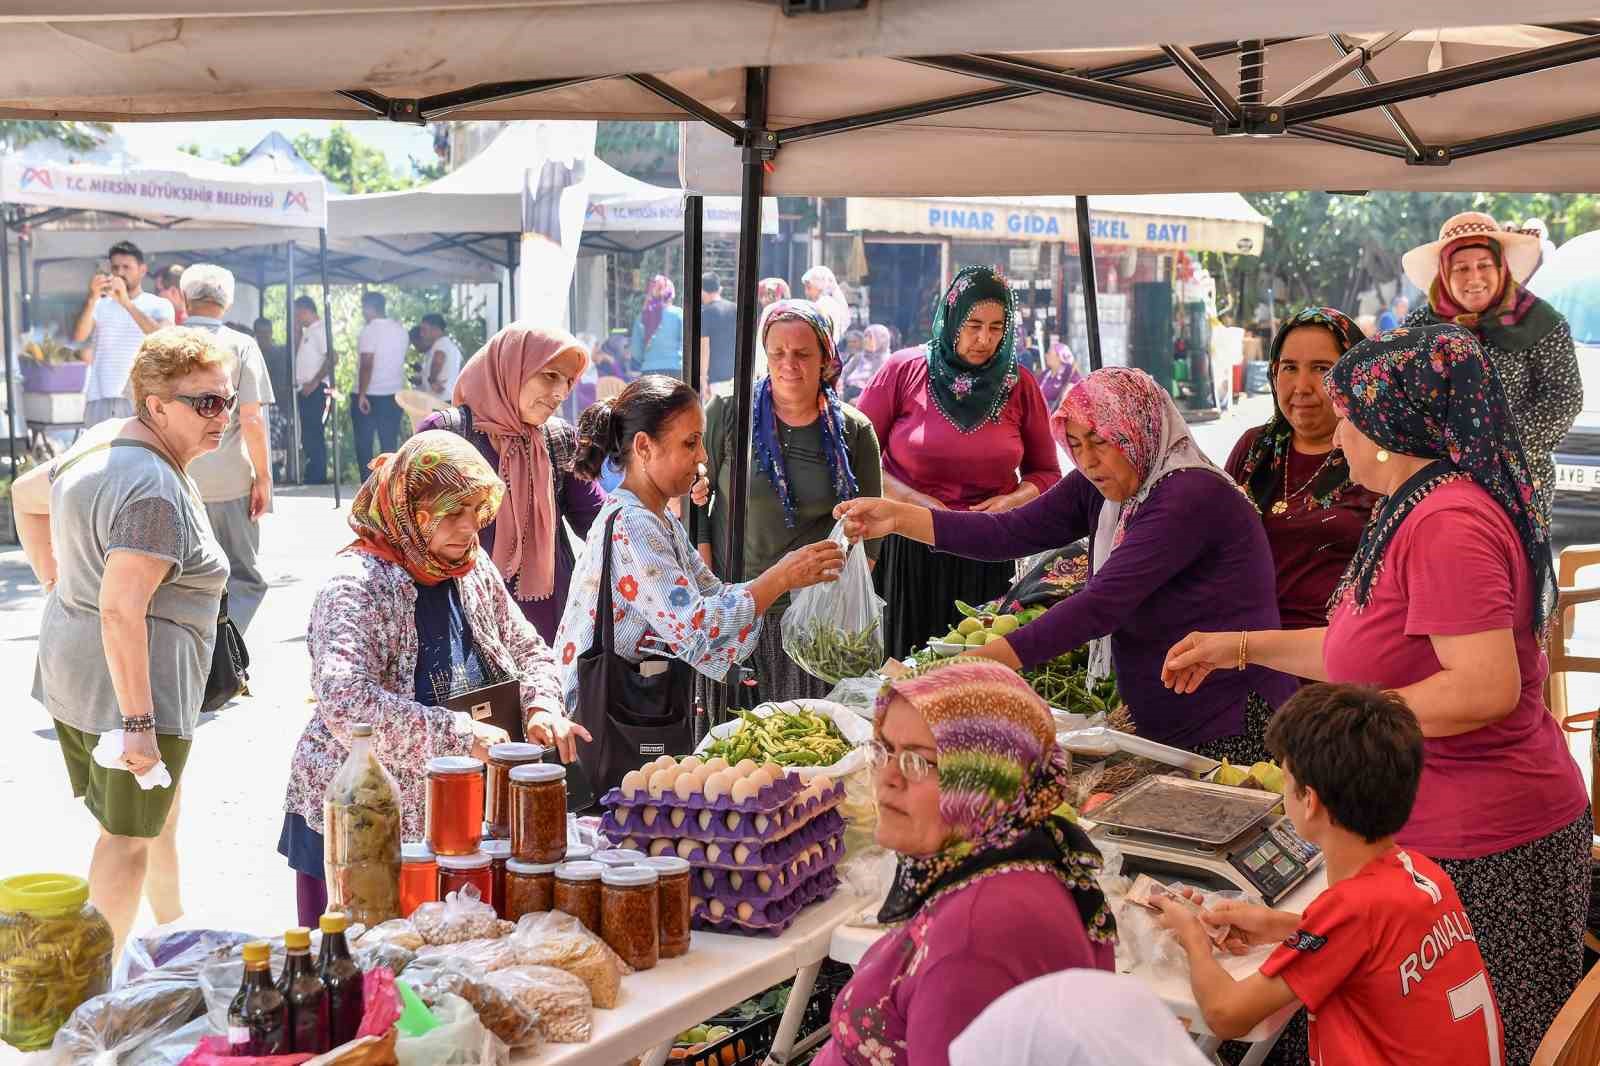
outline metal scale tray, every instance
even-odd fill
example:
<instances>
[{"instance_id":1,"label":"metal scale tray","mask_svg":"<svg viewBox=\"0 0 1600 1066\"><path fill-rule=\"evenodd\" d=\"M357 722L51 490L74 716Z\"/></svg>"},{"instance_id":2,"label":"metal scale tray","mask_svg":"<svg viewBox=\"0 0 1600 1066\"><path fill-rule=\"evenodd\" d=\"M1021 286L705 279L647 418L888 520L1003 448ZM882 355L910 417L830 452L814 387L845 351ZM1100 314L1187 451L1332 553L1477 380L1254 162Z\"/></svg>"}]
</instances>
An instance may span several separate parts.
<instances>
[{"instance_id":1,"label":"metal scale tray","mask_svg":"<svg viewBox=\"0 0 1600 1066\"><path fill-rule=\"evenodd\" d=\"M1217 847L1229 843L1267 819L1283 799L1275 793L1246 789L1166 775L1149 776L1097 809L1091 816L1096 825L1125 832Z\"/></svg>"}]
</instances>

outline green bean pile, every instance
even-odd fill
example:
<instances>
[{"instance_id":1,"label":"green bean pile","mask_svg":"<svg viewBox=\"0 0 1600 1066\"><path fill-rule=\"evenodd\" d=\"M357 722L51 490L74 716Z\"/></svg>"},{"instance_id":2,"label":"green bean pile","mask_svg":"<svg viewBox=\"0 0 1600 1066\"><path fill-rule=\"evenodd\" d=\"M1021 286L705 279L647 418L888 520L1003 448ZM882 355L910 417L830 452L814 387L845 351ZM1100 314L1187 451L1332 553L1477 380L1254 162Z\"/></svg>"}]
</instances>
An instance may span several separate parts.
<instances>
[{"instance_id":1,"label":"green bean pile","mask_svg":"<svg viewBox=\"0 0 1600 1066\"><path fill-rule=\"evenodd\" d=\"M857 632L847 631L824 619L814 618L798 633L785 635L784 649L789 658L812 675L830 683L836 683L843 679L867 676L880 669L884 661L884 649L879 626L875 620L868 628Z\"/></svg>"},{"instance_id":2,"label":"green bean pile","mask_svg":"<svg viewBox=\"0 0 1600 1066\"><path fill-rule=\"evenodd\" d=\"M829 766L843 758L851 748L832 721L823 716L810 711L778 711L764 718L747 711L740 710L741 723L730 735L713 743L704 754L708 758L723 757L732 766L748 758L760 762L770 761L782 766Z\"/></svg>"}]
</instances>

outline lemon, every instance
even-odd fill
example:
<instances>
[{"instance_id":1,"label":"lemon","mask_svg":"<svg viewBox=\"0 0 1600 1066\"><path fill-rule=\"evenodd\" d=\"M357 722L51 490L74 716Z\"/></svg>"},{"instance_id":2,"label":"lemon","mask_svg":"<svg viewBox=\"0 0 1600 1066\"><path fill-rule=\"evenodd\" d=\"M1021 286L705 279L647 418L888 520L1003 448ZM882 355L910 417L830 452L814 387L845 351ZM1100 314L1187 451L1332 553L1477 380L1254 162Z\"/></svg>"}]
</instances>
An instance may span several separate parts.
<instances>
[{"instance_id":1,"label":"lemon","mask_svg":"<svg viewBox=\"0 0 1600 1066\"><path fill-rule=\"evenodd\" d=\"M982 623L979 619L973 618L965 618L956 626L956 631L962 634L969 635L975 633L983 628Z\"/></svg>"},{"instance_id":2,"label":"lemon","mask_svg":"<svg viewBox=\"0 0 1600 1066\"><path fill-rule=\"evenodd\" d=\"M993 632L1002 636L1007 635L1017 630L1021 624L1014 615L1002 615L995 618L991 628Z\"/></svg>"}]
</instances>

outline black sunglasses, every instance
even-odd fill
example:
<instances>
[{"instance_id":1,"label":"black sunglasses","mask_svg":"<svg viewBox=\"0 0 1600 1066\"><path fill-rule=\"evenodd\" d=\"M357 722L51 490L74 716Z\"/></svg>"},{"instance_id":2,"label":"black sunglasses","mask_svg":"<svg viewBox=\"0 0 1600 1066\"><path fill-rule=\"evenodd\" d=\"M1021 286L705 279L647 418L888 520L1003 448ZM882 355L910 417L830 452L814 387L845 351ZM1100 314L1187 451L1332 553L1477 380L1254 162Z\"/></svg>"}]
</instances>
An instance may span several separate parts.
<instances>
[{"instance_id":1,"label":"black sunglasses","mask_svg":"<svg viewBox=\"0 0 1600 1066\"><path fill-rule=\"evenodd\" d=\"M213 393L206 393L197 396L179 394L173 398L188 405L201 417L205 419L215 418L225 412L232 412L238 401L238 394L223 396Z\"/></svg>"}]
</instances>

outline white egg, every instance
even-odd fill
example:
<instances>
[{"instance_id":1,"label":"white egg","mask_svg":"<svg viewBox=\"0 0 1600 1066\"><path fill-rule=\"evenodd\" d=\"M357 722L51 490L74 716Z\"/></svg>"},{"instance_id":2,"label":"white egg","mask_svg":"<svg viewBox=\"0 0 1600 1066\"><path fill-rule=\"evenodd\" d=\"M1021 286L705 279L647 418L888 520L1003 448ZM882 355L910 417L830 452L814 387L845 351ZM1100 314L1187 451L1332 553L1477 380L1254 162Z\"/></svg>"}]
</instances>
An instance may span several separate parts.
<instances>
[{"instance_id":1,"label":"white egg","mask_svg":"<svg viewBox=\"0 0 1600 1066\"><path fill-rule=\"evenodd\" d=\"M697 842L685 839L678 842L676 850L680 858L689 859L695 854Z\"/></svg>"},{"instance_id":2,"label":"white egg","mask_svg":"<svg viewBox=\"0 0 1600 1066\"><path fill-rule=\"evenodd\" d=\"M705 777L696 769L689 770L679 770L673 784L673 791L680 801L687 802L692 796L700 793Z\"/></svg>"},{"instance_id":3,"label":"white egg","mask_svg":"<svg viewBox=\"0 0 1600 1066\"><path fill-rule=\"evenodd\" d=\"M772 877L768 874L763 872L758 874L756 878L757 889L763 893L768 893L772 890L773 882Z\"/></svg>"},{"instance_id":4,"label":"white egg","mask_svg":"<svg viewBox=\"0 0 1600 1066\"><path fill-rule=\"evenodd\" d=\"M757 814L754 819L754 827L757 833L765 833L771 821L767 815L763 814Z\"/></svg>"},{"instance_id":5,"label":"white egg","mask_svg":"<svg viewBox=\"0 0 1600 1066\"><path fill-rule=\"evenodd\" d=\"M735 803L745 803L754 799L760 793L760 785L758 779L747 778L740 778L731 785L730 796Z\"/></svg>"},{"instance_id":6,"label":"white egg","mask_svg":"<svg viewBox=\"0 0 1600 1066\"><path fill-rule=\"evenodd\" d=\"M668 839L659 839L652 842L649 848L649 856L656 857L671 854L674 850L674 845L672 840Z\"/></svg>"},{"instance_id":7,"label":"white egg","mask_svg":"<svg viewBox=\"0 0 1600 1066\"><path fill-rule=\"evenodd\" d=\"M761 767L761 772L773 781L781 780L785 774L785 770L778 763L771 761L767 761Z\"/></svg>"},{"instance_id":8,"label":"white egg","mask_svg":"<svg viewBox=\"0 0 1600 1066\"><path fill-rule=\"evenodd\" d=\"M696 912L705 908L705 901L699 897L691 895L690 899L691 911Z\"/></svg>"},{"instance_id":9,"label":"white egg","mask_svg":"<svg viewBox=\"0 0 1600 1066\"><path fill-rule=\"evenodd\" d=\"M713 802L727 795L733 782L733 778L729 771L723 770L712 773L703 783L702 794L706 800Z\"/></svg>"},{"instance_id":10,"label":"white egg","mask_svg":"<svg viewBox=\"0 0 1600 1066\"><path fill-rule=\"evenodd\" d=\"M648 791L651 799L659 799L672 788L676 774L675 770L668 768L663 768L655 771L649 778Z\"/></svg>"},{"instance_id":11,"label":"white egg","mask_svg":"<svg viewBox=\"0 0 1600 1066\"><path fill-rule=\"evenodd\" d=\"M732 768L738 777L742 778L746 777L758 768L758 764L753 759L745 759Z\"/></svg>"},{"instance_id":12,"label":"white egg","mask_svg":"<svg viewBox=\"0 0 1600 1066\"><path fill-rule=\"evenodd\" d=\"M743 875L738 872L730 872L729 877L729 885L735 891L742 889L743 883Z\"/></svg>"},{"instance_id":13,"label":"white egg","mask_svg":"<svg viewBox=\"0 0 1600 1066\"><path fill-rule=\"evenodd\" d=\"M708 831L713 817L713 812L709 810L701 810L697 816L697 824L702 831Z\"/></svg>"},{"instance_id":14,"label":"white egg","mask_svg":"<svg viewBox=\"0 0 1600 1066\"><path fill-rule=\"evenodd\" d=\"M724 823L729 831L736 831L741 823L743 817L741 813L736 811L729 811L724 819Z\"/></svg>"},{"instance_id":15,"label":"white egg","mask_svg":"<svg viewBox=\"0 0 1600 1066\"><path fill-rule=\"evenodd\" d=\"M680 769L696 770L704 765L702 760L697 756L690 755L681 760L678 764Z\"/></svg>"},{"instance_id":16,"label":"white egg","mask_svg":"<svg viewBox=\"0 0 1600 1066\"><path fill-rule=\"evenodd\" d=\"M659 815L659 808L652 806L645 806L642 811L641 816L641 821L644 826L648 828L654 825Z\"/></svg>"},{"instance_id":17,"label":"white egg","mask_svg":"<svg viewBox=\"0 0 1600 1066\"><path fill-rule=\"evenodd\" d=\"M721 919L724 915L726 911L726 905L720 900L714 899L710 901L708 908L710 914L713 919Z\"/></svg>"},{"instance_id":18,"label":"white egg","mask_svg":"<svg viewBox=\"0 0 1600 1066\"><path fill-rule=\"evenodd\" d=\"M722 849L720 845L714 843L707 846L705 852L706 860L711 863L718 862L722 854Z\"/></svg>"},{"instance_id":19,"label":"white egg","mask_svg":"<svg viewBox=\"0 0 1600 1066\"><path fill-rule=\"evenodd\" d=\"M743 866L748 860L750 853L749 845L739 844L733 850L734 861Z\"/></svg>"},{"instance_id":20,"label":"white egg","mask_svg":"<svg viewBox=\"0 0 1600 1066\"><path fill-rule=\"evenodd\" d=\"M677 767L677 761L673 756L667 755L662 755L654 761L653 765L658 769L670 769Z\"/></svg>"},{"instance_id":21,"label":"white egg","mask_svg":"<svg viewBox=\"0 0 1600 1066\"><path fill-rule=\"evenodd\" d=\"M715 878L712 872L708 870L703 870L701 876L702 882L708 891L713 890L715 886Z\"/></svg>"},{"instance_id":22,"label":"white egg","mask_svg":"<svg viewBox=\"0 0 1600 1066\"><path fill-rule=\"evenodd\" d=\"M729 765L726 759L719 756L711 759L707 761L703 764L705 768L713 772L717 772L728 769Z\"/></svg>"},{"instance_id":23,"label":"white egg","mask_svg":"<svg viewBox=\"0 0 1600 1066\"><path fill-rule=\"evenodd\" d=\"M746 922L750 921L754 914L754 908L750 902L742 902L738 904L737 913L738 920Z\"/></svg>"}]
</instances>

